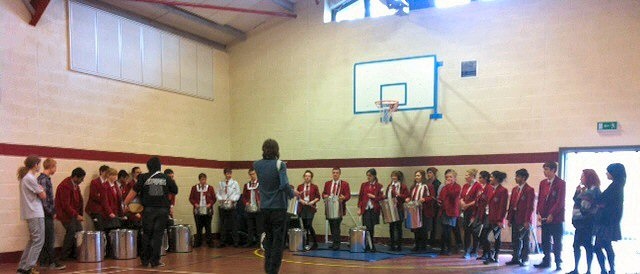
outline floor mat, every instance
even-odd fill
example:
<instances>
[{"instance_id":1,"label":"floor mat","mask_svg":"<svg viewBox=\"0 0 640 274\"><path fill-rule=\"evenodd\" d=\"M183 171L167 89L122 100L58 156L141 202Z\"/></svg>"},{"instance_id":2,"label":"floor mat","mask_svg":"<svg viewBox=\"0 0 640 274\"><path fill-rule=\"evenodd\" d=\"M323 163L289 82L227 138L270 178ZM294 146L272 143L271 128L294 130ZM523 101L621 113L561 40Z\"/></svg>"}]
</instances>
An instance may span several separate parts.
<instances>
[{"instance_id":1,"label":"floor mat","mask_svg":"<svg viewBox=\"0 0 640 274\"><path fill-rule=\"evenodd\" d=\"M352 253L348 251L340 250L341 251L325 250L315 250L311 251L294 253L295 256L299 256L314 257L334 259L347 260L362 261L373 262L387 259L391 259L404 257L404 255L398 255L379 252L373 253Z\"/></svg>"}]
</instances>

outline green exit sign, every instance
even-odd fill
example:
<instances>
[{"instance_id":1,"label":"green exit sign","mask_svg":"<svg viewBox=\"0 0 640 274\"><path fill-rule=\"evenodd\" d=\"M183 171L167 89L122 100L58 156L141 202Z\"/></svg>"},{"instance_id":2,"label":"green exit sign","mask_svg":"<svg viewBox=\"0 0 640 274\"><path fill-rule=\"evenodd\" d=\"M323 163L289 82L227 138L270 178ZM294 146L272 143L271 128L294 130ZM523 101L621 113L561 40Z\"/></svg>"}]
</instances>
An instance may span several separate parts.
<instances>
[{"instance_id":1,"label":"green exit sign","mask_svg":"<svg viewBox=\"0 0 640 274\"><path fill-rule=\"evenodd\" d=\"M616 121L607 121L605 122L598 122L597 125L597 130L600 131L614 131L618 129L618 122Z\"/></svg>"}]
</instances>

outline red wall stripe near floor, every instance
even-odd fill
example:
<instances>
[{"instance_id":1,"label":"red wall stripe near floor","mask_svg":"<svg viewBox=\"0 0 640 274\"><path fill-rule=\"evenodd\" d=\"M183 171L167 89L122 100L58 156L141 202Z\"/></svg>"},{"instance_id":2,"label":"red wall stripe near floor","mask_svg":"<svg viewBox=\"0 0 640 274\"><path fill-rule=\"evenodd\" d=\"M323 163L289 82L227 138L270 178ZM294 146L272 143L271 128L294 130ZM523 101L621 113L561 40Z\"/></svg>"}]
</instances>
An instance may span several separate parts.
<instances>
[{"instance_id":1,"label":"red wall stripe near floor","mask_svg":"<svg viewBox=\"0 0 640 274\"><path fill-rule=\"evenodd\" d=\"M543 152L539 153L524 153L477 155L433 156L386 158L323 159L299 160L286 160L288 168L331 168L336 166L346 168L369 167L431 166L456 165L540 163L558 160L559 152ZM22 157L31 154L61 159L70 159L132 163L145 163L152 155L123 152L115 152L55 147L16 144L0 143L0 155ZM164 165L221 169L228 167L235 169L243 169L251 167L252 161L224 161L190 158L159 155Z\"/></svg>"}]
</instances>

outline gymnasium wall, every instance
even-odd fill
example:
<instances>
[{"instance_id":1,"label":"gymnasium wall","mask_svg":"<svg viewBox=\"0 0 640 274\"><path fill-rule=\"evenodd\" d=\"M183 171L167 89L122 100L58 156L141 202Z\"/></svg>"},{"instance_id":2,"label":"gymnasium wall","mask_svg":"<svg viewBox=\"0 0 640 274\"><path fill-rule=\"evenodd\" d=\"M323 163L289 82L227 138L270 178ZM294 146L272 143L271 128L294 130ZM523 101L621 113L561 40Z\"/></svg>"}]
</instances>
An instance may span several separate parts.
<instances>
[{"instance_id":1,"label":"gymnasium wall","mask_svg":"<svg viewBox=\"0 0 640 274\"><path fill-rule=\"evenodd\" d=\"M367 168L379 167L379 176L386 187L391 170L400 169L411 178L415 169L435 165L442 171L451 167L459 172L458 181L463 182L465 169L472 167L482 170L502 170L508 173L508 188L514 187L514 171L524 166L531 174L530 182L536 189L543 176L541 162L558 159L559 147L636 145L640 136L640 113L638 109L640 82L640 52L636 49L640 41L640 5L639 1L555 0L532 1L518 0L473 3L455 8L418 10L404 17L394 16L323 24L323 8L310 1L297 2L298 18L283 24L262 26L246 41L233 46L230 51L230 63L232 119L231 129L235 137L231 139L231 159L244 161L259 158L261 143L269 137L279 141L282 159L294 162L289 176L295 185L301 183L303 170L309 168L316 173L315 183L322 185L330 176L330 166L346 163L351 166L343 170L343 177L351 183L352 192L356 193ZM397 112L391 125L381 125L376 114L353 115L353 64L360 62L423 55L436 54L444 64L440 71L440 104L444 119L429 120L430 111ZM460 78L460 61L478 60L478 77ZM617 120L621 128L616 134L599 134L596 130L596 122ZM317 232L324 233L324 217L321 209L315 218ZM468 155L486 159L493 164L483 164L483 160L467 161ZM387 236L387 227L381 225L375 234ZM384 165L369 158L386 158ZM349 219L342 231L353 225ZM355 199L349 203L355 213Z\"/></svg>"},{"instance_id":2,"label":"gymnasium wall","mask_svg":"<svg viewBox=\"0 0 640 274\"><path fill-rule=\"evenodd\" d=\"M80 166L88 172L83 185L85 202L88 196L89 181L96 176L98 167L103 164L129 171L134 166L144 167L149 155L160 155L167 167L174 169L180 189L176 217L184 222L193 224L191 209L187 202L190 186L197 182L197 175L201 172L207 173L212 183L222 178L222 169L230 156L230 91L227 53L216 51L214 55L214 76L215 101L205 100L70 71L68 67L67 2L62 0L53 0L36 27L28 25L30 15L21 1L0 1L0 141L0 222L0 253L22 250L28 239L26 223L20 220L19 189L15 173L28 152L58 159L58 171L53 177L54 187L70 174L73 168ZM58 245L63 240L64 228L56 221ZM93 227L87 217L84 224L87 229Z\"/></svg>"}]
</instances>

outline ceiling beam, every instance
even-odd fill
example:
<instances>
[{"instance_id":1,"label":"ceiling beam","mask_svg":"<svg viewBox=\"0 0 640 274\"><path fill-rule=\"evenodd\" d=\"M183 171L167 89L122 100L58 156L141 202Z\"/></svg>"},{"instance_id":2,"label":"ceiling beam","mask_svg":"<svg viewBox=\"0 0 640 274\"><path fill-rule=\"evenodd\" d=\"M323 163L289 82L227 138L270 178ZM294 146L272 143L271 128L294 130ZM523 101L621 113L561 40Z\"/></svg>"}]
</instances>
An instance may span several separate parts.
<instances>
[{"instance_id":1,"label":"ceiling beam","mask_svg":"<svg viewBox=\"0 0 640 274\"><path fill-rule=\"evenodd\" d=\"M209 27L235 37L241 40L246 40L247 34L240 30L228 25L222 25L216 22L203 17L199 15L175 6L167 5L157 5L174 14L179 15L187 19Z\"/></svg>"},{"instance_id":2,"label":"ceiling beam","mask_svg":"<svg viewBox=\"0 0 640 274\"><path fill-rule=\"evenodd\" d=\"M286 10L292 13L295 11L295 4L287 0L271 0L272 2Z\"/></svg>"},{"instance_id":3,"label":"ceiling beam","mask_svg":"<svg viewBox=\"0 0 640 274\"><path fill-rule=\"evenodd\" d=\"M35 26L39 21L50 2L50 0L22 0L23 3L26 7L31 15L31 19L29 23L30 25Z\"/></svg>"},{"instance_id":4,"label":"ceiling beam","mask_svg":"<svg viewBox=\"0 0 640 274\"><path fill-rule=\"evenodd\" d=\"M208 45L219 50L226 51L226 45L209 39L165 24L153 19L128 11L104 2L97 0L71 0L73 1L94 7L117 15L140 23L154 27L158 29Z\"/></svg>"}]
</instances>

